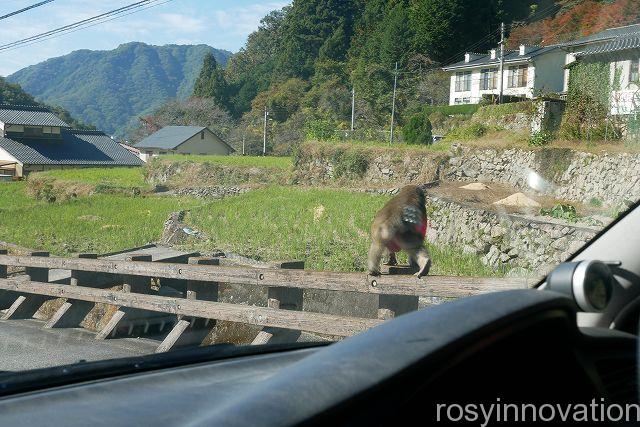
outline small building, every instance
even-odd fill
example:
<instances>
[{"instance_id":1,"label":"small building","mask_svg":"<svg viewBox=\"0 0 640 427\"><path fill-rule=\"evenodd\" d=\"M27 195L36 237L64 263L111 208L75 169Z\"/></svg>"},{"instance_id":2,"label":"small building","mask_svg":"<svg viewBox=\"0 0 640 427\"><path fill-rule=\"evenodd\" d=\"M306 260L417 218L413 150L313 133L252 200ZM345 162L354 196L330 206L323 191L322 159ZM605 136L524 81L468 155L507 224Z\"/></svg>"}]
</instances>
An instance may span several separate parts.
<instances>
[{"instance_id":1,"label":"small building","mask_svg":"<svg viewBox=\"0 0 640 427\"><path fill-rule=\"evenodd\" d=\"M140 166L144 163L134 154L122 147L103 132L70 129L69 125L60 119L48 109L34 106L22 106L0 105L0 174L20 178L33 171L69 168L92 167Z\"/></svg>"},{"instance_id":2,"label":"small building","mask_svg":"<svg viewBox=\"0 0 640 427\"><path fill-rule=\"evenodd\" d=\"M565 90L568 89L568 82L571 76L571 68L577 62L587 63L592 62L604 63L609 66L609 81L602 84L611 84L610 111L611 115L626 115L640 112L640 24L608 29L603 31L565 44L566 51L566 74Z\"/></svg>"},{"instance_id":3,"label":"small building","mask_svg":"<svg viewBox=\"0 0 640 427\"><path fill-rule=\"evenodd\" d=\"M141 151L143 159L154 156L168 154L201 155L229 155L235 152L235 149L206 127L194 126L166 126L136 144L135 147Z\"/></svg>"},{"instance_id":4,"label":"small building","mask_svg":"<svg viewBox=\"0 0 640 427\"><path fill-rule=\"evenodd\" d=\"M551 46L545 47L520 45L519 50L513 51L505 51L504 58L503 81L503 96L513 97L532 98L537 95L547 93L559 93L563 91L564 84L563 77L563 68L565 64L565 52L557 46ZM500 91L500 77L499 73L500 57L498 50L492 49L487 54L467 53L462 61L443 67L443 71L451 72L449 105L466 104L477 104L486 96L498 96Z\"/></svg>"}]
</instances>

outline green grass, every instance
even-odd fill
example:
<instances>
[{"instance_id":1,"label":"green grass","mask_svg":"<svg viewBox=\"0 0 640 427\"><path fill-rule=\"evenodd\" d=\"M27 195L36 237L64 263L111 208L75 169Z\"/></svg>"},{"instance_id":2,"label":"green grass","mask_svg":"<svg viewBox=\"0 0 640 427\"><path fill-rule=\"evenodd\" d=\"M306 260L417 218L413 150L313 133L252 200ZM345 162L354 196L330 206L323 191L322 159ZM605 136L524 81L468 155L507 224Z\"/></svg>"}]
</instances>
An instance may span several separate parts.
<instances>
[{"instance_id":1,"label":"green grass","mask_svg":"<svg viewBox=\"0 0 640 427\"><path fill-rule=\"evenodd\" d=\"M54 254L67 255L77 252L94 252L103 253L137 246L158 240L161 236L163 225L170 212L195 207L203 202L191 199L179 198L134 197L115 195L96 195L59 203L38 202L24 195L25 183L0 184L0 240L33 249L48 250Z\"/></svg>"},{"instance_id":2,"label":"green grass","mask_svg":"<svg viewBox=\"0 0 640 427\"><path fill-rule=\"evenodd\" d=\"M173 155L165 155L157 157L162 160L181 161L191 161L201 163L216 163L229 166L264 167L269 168L290 169L292 166L292 157L258 156L226 156L204 155L182 155L177 154Z\"/></svg>"},{"instance_id":3,"label":"green grass","mask_svg":"<svg viewBox=\"0 0 640 427\"><path fill-rule=\"evenodd\" d=\"M238 197L224 199L193 209L187 219L192 226L210 236L210 240L196 245L197 249L206 250L215 248L266 261L294 259L306 261L306 268L316 270L361 271L365 270L369 241L369 227L374 214L387 201L389 197L326 189L306 189L286 187L270 187L247 193ZM478 258L451 250L440 249L431 247L434 260L433 274L488 276L497 274L481 263Z\"/></svg>"},{"instance_id":4,"label":"green grass","mask_svg":"<svg viewBox=\"0 0 640 427\"><path fill-rule=\"evenodd\" d=\"M392 144L387 141L359 140L345 140L343 141L322 141L321 144L330 144L342 146L345 148L354 147L391 149L395 150L406 151L445 152L448 152L451 146L451 142L439 141L433 144L428 145L418 144L405 144L407 143L397 141Z\"/></svg>"},{"instance_id":5,"label":"green grass","mask_svg":"<svg viewBox=\"0 0 640 427\"><path fill-rule=\"evenodd\" d=\"M72 181L90 184L105 184L113 186L126 187L141 187L146 185L144 181L143 168L139 167L128 168L124 167L119 167L115 168L97 168L75 169L52 170L33 174L34 176L52 178L65 181Z\"/></svg>"}]
</instances>

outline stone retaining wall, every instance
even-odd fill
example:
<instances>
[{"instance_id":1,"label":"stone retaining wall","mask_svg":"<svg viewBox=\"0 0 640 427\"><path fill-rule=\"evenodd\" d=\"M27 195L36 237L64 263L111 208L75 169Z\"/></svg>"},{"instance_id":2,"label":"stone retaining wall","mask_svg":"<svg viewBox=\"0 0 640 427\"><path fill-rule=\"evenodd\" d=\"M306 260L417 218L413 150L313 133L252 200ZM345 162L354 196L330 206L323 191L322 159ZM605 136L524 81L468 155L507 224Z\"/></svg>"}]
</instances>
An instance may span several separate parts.
<instances>
[{"instance_id":1,"label":"stone retaining wall","mask_svg":"<svg viewBox=\"0 0 640 427\"><path fill-rule=\"evenodd\" d=\"M483 263L496 268L500 267L521 268L539 275L545 274L558 263L563 261L576 251L596 234L599 229L592 227L577 227L562 221L546 221L513 215L503 214L476 208L439 198L430 197L428 201L428 214L430 222L427 236L429 241L439 246L452 246L480 256Z\"/></svg>"},{"instance_id":2,"label":"stone retaining wall","mask_svg":"<svg viewBox=\"0 0 640 427\"><path fill-rule=\"evenodd\" d=\"M511 149L473 149L466 147L457 147L453 149L444 173L444 178L449 180L498 182L512 185L518 188L527 189L533 188L557 198L586 203L597 200L606 205L616 207L628 200L634 201L640 198L640 154L619 153L599 155L560 148L550 148L535 150Z\"/></svg>"}]
</instances>

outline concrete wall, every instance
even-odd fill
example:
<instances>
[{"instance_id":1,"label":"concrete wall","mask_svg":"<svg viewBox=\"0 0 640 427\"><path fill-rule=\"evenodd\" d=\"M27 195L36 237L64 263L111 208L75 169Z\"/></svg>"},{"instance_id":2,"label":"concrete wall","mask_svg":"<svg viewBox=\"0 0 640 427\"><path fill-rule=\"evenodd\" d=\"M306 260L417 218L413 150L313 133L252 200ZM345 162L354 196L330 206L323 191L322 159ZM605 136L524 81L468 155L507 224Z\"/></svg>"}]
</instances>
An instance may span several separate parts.
<instances>
[{"instance_id":1,"label":"concrete wall","mask_svg":"<svg viewBox=\"0 0 640 427\"><path fill-rule=\"evenodd\" d=\"M535 68L535 78L534 91L538 93L558 93L564 91L564 68L566 56L563 50L558 49L540 57L535 58L534 62Z\"/></svg>"}]
</instances>

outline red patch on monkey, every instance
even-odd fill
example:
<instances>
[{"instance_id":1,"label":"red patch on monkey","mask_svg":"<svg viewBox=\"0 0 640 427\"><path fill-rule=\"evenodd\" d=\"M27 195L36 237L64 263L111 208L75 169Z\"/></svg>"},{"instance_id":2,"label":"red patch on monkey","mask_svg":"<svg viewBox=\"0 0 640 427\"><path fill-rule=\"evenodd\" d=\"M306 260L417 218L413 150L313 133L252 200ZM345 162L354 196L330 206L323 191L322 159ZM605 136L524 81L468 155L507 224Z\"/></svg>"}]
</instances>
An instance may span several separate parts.
<instances>
[{"instance_id":1,"label":"red patch on monkey","mask_svg":"<svg viewBox=\"0 0 640 427\"><path fill-rule=\"evenodd\" d=\"M417 224L415 227L416 232L422 235L423 239L426 235L428 226L428 221L426 218L422 218L421 224ZM396 252L400 252L401 248L398 243L396 237L387 245L387 249L391 252L395 253Z\"/></svg>"}]
</instances>

